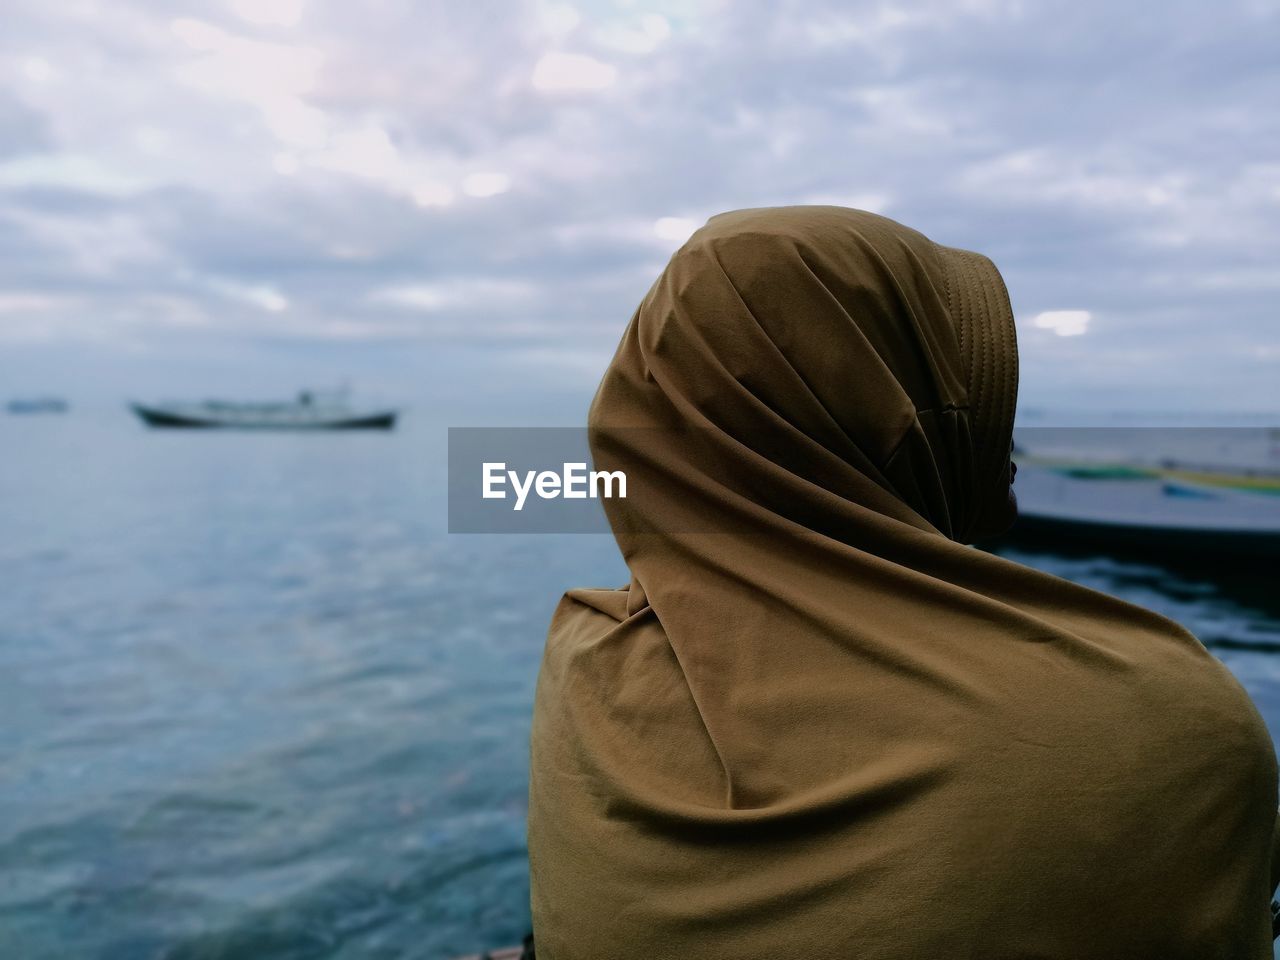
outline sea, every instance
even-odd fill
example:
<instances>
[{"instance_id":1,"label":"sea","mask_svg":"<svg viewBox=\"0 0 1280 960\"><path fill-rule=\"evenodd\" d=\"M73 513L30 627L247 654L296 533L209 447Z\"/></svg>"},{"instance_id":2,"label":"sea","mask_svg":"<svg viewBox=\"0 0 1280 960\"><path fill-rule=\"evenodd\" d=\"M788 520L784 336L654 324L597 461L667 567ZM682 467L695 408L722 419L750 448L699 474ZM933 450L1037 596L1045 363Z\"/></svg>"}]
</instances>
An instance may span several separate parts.
<instances>
[{"instance_id":1,"label":"sea","mask_svg":"<svg viewBox=\"0 0 1280 960\"><path fill-rule=\"evenodd\" d=\"M392 433L271 434L145 430L121 409L80 416L0 417L0 957L18 960L302 960L306 958L441 960L517 942L530 929L525 831L529 715L547 621L569 586L624 584L627 571L609 535L449 535L446 524L446 425L410 416ZM1160 611L1188 626L1241 679L1274 731L1280 731L1280 598L1273 563L1235 568L1011 546L997 548L1012 558Z\"/></svg>"}]
</instances>

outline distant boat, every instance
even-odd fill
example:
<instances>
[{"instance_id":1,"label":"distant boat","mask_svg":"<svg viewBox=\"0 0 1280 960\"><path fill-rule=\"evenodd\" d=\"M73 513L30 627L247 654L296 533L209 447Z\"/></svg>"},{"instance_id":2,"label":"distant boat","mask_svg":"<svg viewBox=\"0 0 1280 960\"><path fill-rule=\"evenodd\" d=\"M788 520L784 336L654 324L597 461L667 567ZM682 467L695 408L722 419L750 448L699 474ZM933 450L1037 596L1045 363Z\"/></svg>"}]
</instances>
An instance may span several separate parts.
<instances>
[{"instance_id":1,"label":"distant boat","mask_svg":"<svg viewBox=\"0 0 1280 960\"><path fill-rule=\"evenodd\" d=\"M1280 472L1269 468L1166 458L1155 464L1151 460L1033 455L1024 450L1014 455L1019 468L1015 485L1019 504L1018 519L1011 534L1012 538L1061 541L1108 551L1208 556L1280 558Z\"/></svg>"},{"instance_id":2,"label":"distant boat","mask_svg":"<svg viewBox=\"0 0 1280 960\"><path fill-rule=\"evenodd\" d=\"M55 397L12 398L6 405L7 412L12 415L59 414L66 413L69 407L65 400Z\"/></svg>"},{"instance_id":3,"label":"distant boat","mask_svg":"<svg viewBox=\"0 0 1280 960\"><path fill-rule=\"evenodd\" d=\"M158 428L318 431L341 430L389 430L395 427L398 411L389 409L355 410L347 405L343 394L321 394L303 390L294 401L264 402L240 402L209 400L197 402L153 404L131 403L130 408L147 426Z\"/></svg>"}]
</instances>

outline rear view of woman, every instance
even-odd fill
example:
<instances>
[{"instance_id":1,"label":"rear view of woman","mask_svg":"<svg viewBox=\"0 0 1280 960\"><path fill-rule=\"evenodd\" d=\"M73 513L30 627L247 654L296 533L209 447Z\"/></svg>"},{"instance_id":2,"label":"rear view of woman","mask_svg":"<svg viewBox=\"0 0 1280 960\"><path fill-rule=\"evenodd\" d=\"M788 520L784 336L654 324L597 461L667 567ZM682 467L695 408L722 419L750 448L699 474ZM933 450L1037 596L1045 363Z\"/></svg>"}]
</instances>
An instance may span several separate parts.
<instances>
[{"instance_id":1,"label":"rear view of woman","mask_svg":"<svg viewBox=\"0 0 1280 960\"><path fill-rule=\"evenodd\" d=\"M714 217L675 254L632 318L590 410L596 464L627 471L628 499L605 501L614 533L633 576L627 588L570 590L555 613L539 679L532 736L529 836L535 937L541 960L783 960L793 958L1048 960L1258 960L1271 957L1271 854L1277 797L1276 755L1260 716L1235 678L1186 630L1157 614L965 545L1006 528L1012 517L1010 446L1018 375L1013 320L1002 280L986 257L944 246L886 218L834 206L743 210Z\"/></svg>"}]
</instances>

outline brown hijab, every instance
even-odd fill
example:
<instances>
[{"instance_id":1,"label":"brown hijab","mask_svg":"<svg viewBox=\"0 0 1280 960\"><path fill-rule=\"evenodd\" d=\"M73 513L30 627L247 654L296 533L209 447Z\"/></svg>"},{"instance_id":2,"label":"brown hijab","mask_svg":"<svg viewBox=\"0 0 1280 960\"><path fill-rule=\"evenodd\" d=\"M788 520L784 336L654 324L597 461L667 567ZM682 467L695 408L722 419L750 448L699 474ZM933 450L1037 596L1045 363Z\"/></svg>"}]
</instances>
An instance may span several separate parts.
<instances>
[{"instance_id":1,"label":"brown hijab","mask_svg":"<svg viewBox=\"0 0 1280 960\"><path fill-rule=\"evenodd\" d=\"M996 527L1006 501L1016 382L1015 332L1005 287L991 262L864 211L821 206L736 211L714 217L675 254L632 318L590 410L595 462L628 473L628 498L606 508L633 579L627 588L570 590L555 613L539 678L532 732L529 839L535 936L540 960L841 958L909 960L938 957L1195 960L1271 958L1269 861L1277 799L1275 751L1260 716L1235 678L1184 628L1147 610L964 545Z\"/></svg>"}]
</instances>

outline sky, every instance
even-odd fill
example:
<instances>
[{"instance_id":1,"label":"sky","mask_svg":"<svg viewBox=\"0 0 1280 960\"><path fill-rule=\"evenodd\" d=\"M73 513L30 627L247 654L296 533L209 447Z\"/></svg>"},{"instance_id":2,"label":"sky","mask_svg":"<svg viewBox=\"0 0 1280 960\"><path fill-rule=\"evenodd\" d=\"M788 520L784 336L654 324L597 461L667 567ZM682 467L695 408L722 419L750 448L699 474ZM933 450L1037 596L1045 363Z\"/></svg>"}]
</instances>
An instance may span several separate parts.
<instances>
[{"instance_id":1,"label":"sky","mask_svg":"<svg viewBox=\"0 0 1280 960\"><path fill-rule=\"evenodd\" d=\"M1280 1L1260 0L1129 5L1102 0L921 0L907 3L689 2L410 2L403 0L6 1L0 43L0 395L53 392L113 405L126 396L276 396L346 381L359 393L462 411L472 399L588 398L631 313L672 252L711 213L773 204L834 203L882 212L946 244L986 252L1004 273L1019 323L1022 407L1280 411L1280 54Z\"/></svg>"}]
</instances>

